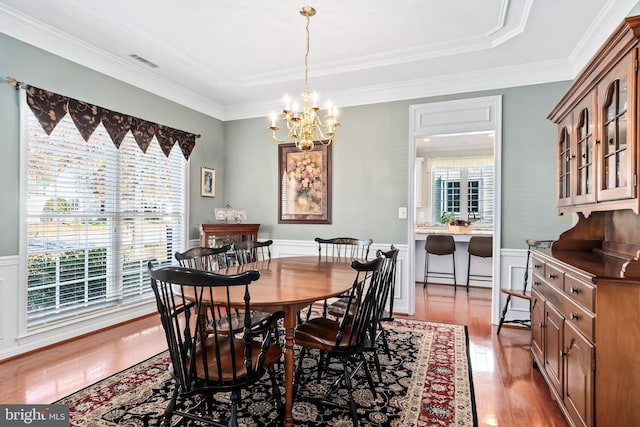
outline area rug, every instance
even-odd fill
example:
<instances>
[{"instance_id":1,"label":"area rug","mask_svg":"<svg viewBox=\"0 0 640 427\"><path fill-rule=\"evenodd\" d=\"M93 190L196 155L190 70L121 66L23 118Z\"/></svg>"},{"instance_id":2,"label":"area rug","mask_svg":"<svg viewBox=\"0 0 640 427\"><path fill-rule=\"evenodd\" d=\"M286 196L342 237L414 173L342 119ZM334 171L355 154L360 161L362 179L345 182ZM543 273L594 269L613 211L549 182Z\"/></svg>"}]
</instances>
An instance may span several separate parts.
<instances>
[{"instance_id":1,"label":"area rug","mask_svg":"<svg viewBox=\"0 0 640 427\"><path fill-rule=\"evenodd\" d=\"M434 323L404 319L397 319L384 325L392 357L379 351L382 373L382 383L373 368L377 396L374 400L361 369L354 379L354 396L357 402L361 426L393 427L408 426L477 426L477 422L466 326ZM71 426L158 426L172 390L172 382L167 371L168 353L164 352L56 402L69 405ZM332 378L318 383L313 373L316 369L314 359L305 358L305 381L294 404L293 413L295 426L352 426L349 411L316 404L307 398L319 395L329 386ZM270 386L266 375L265 380L249 393L243 393L239 423L244 426L264 426L277 418L270 399ZM216 398L219 417L225 418L229 395L220 393ZM338 402L345 397L340 392L335 397Z\"/></svg>"}]
</instances>

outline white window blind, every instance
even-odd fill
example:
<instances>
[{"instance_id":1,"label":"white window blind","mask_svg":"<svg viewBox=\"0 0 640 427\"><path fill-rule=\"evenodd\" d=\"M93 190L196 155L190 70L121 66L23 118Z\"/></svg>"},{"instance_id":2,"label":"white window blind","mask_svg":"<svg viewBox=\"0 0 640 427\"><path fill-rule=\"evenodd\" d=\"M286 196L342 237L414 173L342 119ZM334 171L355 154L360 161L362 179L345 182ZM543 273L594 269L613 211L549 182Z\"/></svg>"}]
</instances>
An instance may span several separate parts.
<instances>
[{"instance_id":1,"label":"white window blind","mask_svg":"<svg viewBox=\"0 0 640 427\"><path fill-rule=\"evenodd\" d=\"M449 221L452 216L457 218L490 225L493 221L494 215L494 168L491 160L484 157L465 157L467 158L435 159L430 162L432 181L434 190L433 197L433 216L438 222Z\"/></svg>"},{"instance_id":2,"label":"white window blind","mask_svg":"<svg viewBox=\"0 0 640 427\"><path fill-rule=\"evenodd\" d=\"M27 158L26 212L28 281L27 286L27 324L32 327L92 311L108 309L152 297L147 272L147 262L152 259L157 264L170 263L175 250L184 250L186 198L186 162L177 144L167 158L154 139L144 154L129 132L118 150L103 127L99 126L86 143L67 114L50 135L46 134L31 111L25 107L26 112Z\"/></svg>"}]
</instances>

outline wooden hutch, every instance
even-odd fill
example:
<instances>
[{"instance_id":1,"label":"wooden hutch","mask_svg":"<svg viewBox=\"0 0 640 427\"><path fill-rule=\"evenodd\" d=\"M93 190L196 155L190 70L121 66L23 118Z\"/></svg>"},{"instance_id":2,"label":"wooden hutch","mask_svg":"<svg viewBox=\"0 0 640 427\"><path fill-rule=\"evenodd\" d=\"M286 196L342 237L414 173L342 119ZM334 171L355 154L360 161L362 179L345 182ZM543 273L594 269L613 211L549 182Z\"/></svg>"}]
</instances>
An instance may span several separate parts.
<instances>
[{"instance_id":1,"label":"wooden hutch","mask_svg":"<svg viewBox=\"0 0 640 427\"><path fill-rule=\"evenodd\" d=\"M636 321L640 307L640 206L637 188L639 165L639 122L638 59L640 28L640 16L624 20L582 71L547 118L557 123L557 206L560 214L574 212L578 217L576 225L559 236L549 249L533 251L533 270L531 312L533 359L548 384L553 395L571 426L640 426L640 407L636 404L640 391L640 323Z\"/></svg>"},{"instance_id":2,"label":"wooden hutch","mask_svg":"<svg viewBox=\"0 0 640 427\"><path fill-rule=\"evenodd\" d=\"M252 240L257 241L258 230L261 224L230 224L220 223L218 224L200 224L200 245L204 247L218 247L223 245L245 240Z\"/></svg>"}]
</instances>

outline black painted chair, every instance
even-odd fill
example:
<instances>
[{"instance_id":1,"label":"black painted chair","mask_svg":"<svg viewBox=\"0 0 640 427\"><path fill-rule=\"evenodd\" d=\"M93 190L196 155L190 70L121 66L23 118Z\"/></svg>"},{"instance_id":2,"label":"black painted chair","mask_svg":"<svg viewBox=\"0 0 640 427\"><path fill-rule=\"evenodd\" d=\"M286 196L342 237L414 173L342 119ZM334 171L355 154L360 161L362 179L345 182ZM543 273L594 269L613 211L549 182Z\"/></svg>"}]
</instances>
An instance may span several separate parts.
<instances>
[{"instance_id":1,"label":"black painted chair","mask_svg":"<svg viewBox=\"0 0 640 427\"><path fill-rule=\"evenodd\" d=\"M531 302L531 293L528 287L529 265L531 250L533 248L549 248L554 241L548 240L539 240L527 239L526 243L528 247L525 265L525 270L523 280L523 291L507 289L501 289L502 294L506 295L506 299L505 304L502 309L499 323L496 334L499 335L504 323L509 323L522 325L531 328L531 323L530 318L524 319L518 318L506 319L506 315L511 307L511 299L515 298L527 301L530 306Z\"/></svg>"},{"instance_id":2,"label":"black painted chair","mask_svg":"<svg viewBox=\"0 0 640 427\"><path fill-rule=\"evenodd\" d=\"M262 241L262 242L251 240L246 240L244 241L234 243L232 247L239 265L243 265L252 262L262 261L271 259L271 253L270 248L273 243L273 240Z\"/></svg>"},{"instance_id":3,"label":"black painted chair","mask_svg":"<svg viewBox=\"0 0 640 427\"><path fill-rule=\"evenodd\" d=\"M330 372L330 369L321 369L325 364L324 357L330 358L343 366L334 382L321 397L308 396L304 397L321 404L349 409L354 427L358 425L357 405L353 395L352 377L355 370L361 367L364 369L369 387L375 400L376 392L366 358L365 353L370 347L372 329L371 325L375 325L378 305L376 299L379 294L383 279L383 257L368 262L352 261L352 267L356 273L352 286L347 295L346 314L339 319L323 317L315 317L299 325L295 332L295 343L301 348L294 380L294 396L298 395L299 387L302 382L302 369L305 358L312 349L318 350L320 355L318 362L318 374ZM348 406L338 403L332 399L342 384L347 390Z\"/></svg>"},{"instance_id":4,"label":"black painted chair","mask_svg":"<svg viewBox=\"0 0 640 427\"><path fill-rule=\"evenodd\" d=\"M189 268L213 272L227 268L229 264L228 254L232 251L232 245L225 245L217 248L209 247L199 247L191 248L183 252L176 252L175 257L181 267ZM235 308L228 317L219 313L217 320L220 331L227 330L235 333L242 330L244 315L240 309ZM260 333L264 333L270 330L268 322L271 316L269 313L254 310L251 314L251 325L255 332ZM211 318L208 322L210 327L212 322Z\"/></svg>"},{"instance_id":5,"label":"black painted chair","mask_svg":"<svg viewBox=\"0 0 640 427\"><path fill-rule=\"evenodd\" d=\"M259 272L254 270L235 275L227 275L175 266L155 268L150 261L148 266L151 283L168 346L171 362L168 368L174 383L173 392L162 419L162 426L170 426L173 415L183 418L209 425L234 427L238 425L237 412L242 390L248 390L267 373L271 380L272 392L270 397L280 420L283 409L282 401L275 367L282 353L281 346L271 343L271 334L257 336L251 327L250 284L259 279ZM228 297L231 288L240 288L244 295L243 319L244 329L240 332L231 334L217 326L220 315L228 316L235 310ZM230 416L227 421L216 418L221 408L213 406L213 395L220 392L229 393ZM271 316L270 324L275 325L277 320L284 317L283 311ZM209 325L200 320L205 312L214 321ZM212 309L212 300L220 310Z\"/></svg>"}]
</instances>

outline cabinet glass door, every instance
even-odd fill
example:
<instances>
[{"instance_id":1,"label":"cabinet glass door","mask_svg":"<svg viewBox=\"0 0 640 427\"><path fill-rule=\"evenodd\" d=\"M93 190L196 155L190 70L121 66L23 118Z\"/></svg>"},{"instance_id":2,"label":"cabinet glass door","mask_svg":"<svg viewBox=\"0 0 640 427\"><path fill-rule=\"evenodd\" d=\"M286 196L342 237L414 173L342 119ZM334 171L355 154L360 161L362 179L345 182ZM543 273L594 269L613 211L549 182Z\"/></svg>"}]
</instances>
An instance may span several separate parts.
<instances>
[{"instance_id":1,"label":"cabinet glass door","mask_svg":"<svg viewBox=\"0 0 640 427\"><path fill-rule=\"evenodd\" d=\"M594 95L589 95L584 101L577 106L575 114L576 121L575 130L576 156L575 160L576 164L576 173L574 199L574 204L591 203L596 201L596 189L594 183L596 174L595 170L596 164L594 155L595 143L594 124L596 119L594 116L596 109L594 105L595 99Z\"/></svg>"},{"instance_id":2,"label":"cabinet glass door","mask_svg":"<svg viewBox=\"0 0 640 427\"><path fill-rule=\"evenodd\" d=\"M634 197L635 192L633 172L634 168L633 157L633 145L627 142L634 141L634 129L630 122L633 105L632 94L632 85L633 62L630 55L614 68L599 86L602 133L600 156L601 167L598 200L613 200Z\"/></svg>"},{"instance_id":3,"label":"cabinet glass door","mask_svg":"<svg viewBox=\"0 0 640 427\"><path fill-rule=\"evenodd\" d=\"M557 206L564 206L571 205L573 202L571 188L571 168L572 159L571 148L571 134L569 130L571 128L572 116L570 115L560 124L557 148L558 168L558 179Z\"/></svg>"}]
</instances>

